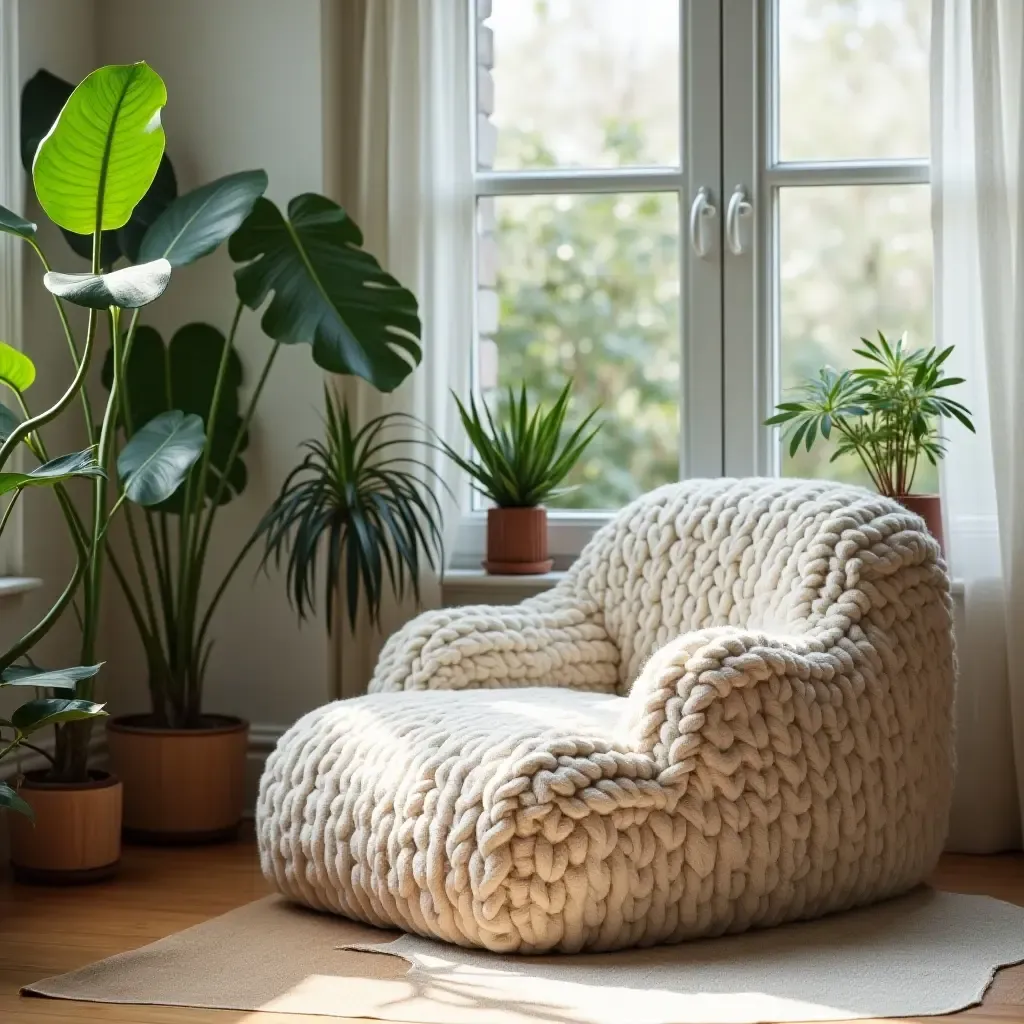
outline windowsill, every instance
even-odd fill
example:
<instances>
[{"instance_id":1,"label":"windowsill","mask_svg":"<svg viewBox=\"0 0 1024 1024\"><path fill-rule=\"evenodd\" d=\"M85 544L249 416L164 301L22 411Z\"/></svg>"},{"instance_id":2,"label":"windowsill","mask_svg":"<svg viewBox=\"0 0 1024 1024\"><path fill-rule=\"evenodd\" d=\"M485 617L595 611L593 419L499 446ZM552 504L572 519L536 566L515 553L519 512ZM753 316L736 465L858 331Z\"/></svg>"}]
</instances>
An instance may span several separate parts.
<instances>
[{"instance_id":1,"label":"windowsill","mask_svg":"<svg viewBox=\"0 0 1024 1024\"><path fill-rule=\"evenodd\" d=\"M41 578L13 576L0 576L0 598L13 597L33 591L39 588L44 584Z\"/></svg>"}]
</instances>

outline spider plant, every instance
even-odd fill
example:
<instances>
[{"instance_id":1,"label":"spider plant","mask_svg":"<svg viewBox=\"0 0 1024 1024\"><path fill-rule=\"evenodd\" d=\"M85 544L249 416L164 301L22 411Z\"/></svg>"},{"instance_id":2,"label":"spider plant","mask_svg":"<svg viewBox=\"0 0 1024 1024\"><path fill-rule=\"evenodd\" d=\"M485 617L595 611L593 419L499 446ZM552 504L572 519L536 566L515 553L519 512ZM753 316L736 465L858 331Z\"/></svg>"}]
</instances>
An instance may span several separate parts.
<instances>
[{"instance_id":1,"label":"spider plant","mask_svg":"<svg viewBox=\"0 0 1024 1024\"><path fill-rule=\"evenodd\" d=\"M573 385L569 380L550 409L538 404L531 413L524 382L517 397L510 386L508 393L508 404L496 420L485 402L479 405L471 395L468 410L453 392L463 426L476 452L476 460L467 459L443 441L444 451L471 479L478 490L501 508L534 508L572 488L560 486L601 427L596 425L588 434L587 428L599 409L592 409L575 430L563 438L563 433Z\"/></svg>"},{"instance_id":2,"label":"spider plant","mask_svg":"<svg viewBox=\"0 0 1024 1024\"><path fill-rule=\"evenodd\" d=\"M946 442L940 426L943 419L954 418L974 433L969 409L947 395L947 389L964 383L962 378L945 376L943 366L954 348L908 349L905 334L893 344L879 331L877 343L864 338L854 352L868 364L842 371L824 367L817 376L797 385L795 399L777 404L777 413L767 420L765 425L782 425L793 457L802 443L808 452L818 440L831 441L835 432L836 448L829 462L851 453L859 458L878 492L895 497L911 493L921 458L934 466L946 453Z\"/></svg>"},{"instance_id":3,"label":"spider plant","mask_svg":"<svg viewBox=\"0 0 1024 1024\"><path fill-rule=\"evenodd\" d=\"M377 627L386 585L401 599L408 588L419 603L421 568L439 569L443 562L440 501L431 485L435 481L447 490L433 466L411 453L418 447L434 445L412 433L420 425L414 417L399 413L384 414L354 430L346 405L325 386L325 437L304 441L305 457L286 479L279 495L256 531L266 539L262 565L285 562L288 595L301 620L316 610L317 567L324 555L323 595L329 631L333 620L335 594L343 589L348 625L355 628L361 593L365 595L370 624Z\"/></svg>"}]
</instances>

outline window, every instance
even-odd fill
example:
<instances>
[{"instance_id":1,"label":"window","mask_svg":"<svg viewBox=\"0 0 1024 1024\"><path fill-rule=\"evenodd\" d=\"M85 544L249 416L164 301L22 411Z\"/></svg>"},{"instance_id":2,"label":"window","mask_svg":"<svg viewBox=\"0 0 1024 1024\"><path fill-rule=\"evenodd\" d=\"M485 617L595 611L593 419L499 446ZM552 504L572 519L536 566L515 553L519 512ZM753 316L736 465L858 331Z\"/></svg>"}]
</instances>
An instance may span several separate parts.
<instances>
[{"instance_id":1,"label":"window","mask_svg":"<svg viewBox=\"0 0 1024 1024\"><path fill-rule=\"evenodd\" d=\"M572 375L579 413L600 402L605 426L572 481L577 487L553 518L558 555L557 523L592 523L638 494L680 476L770 473L856 477L856 465L829 462L825 451L784 458L777 433L761 426L783 388L824 363L847 365L858 336L877 330L929 340L931 316L931 250L928 185L928 0L475 0L475 18L476 386L485 395L525 380L534 396L547 400Z\"/></svg>"}]
</instances>

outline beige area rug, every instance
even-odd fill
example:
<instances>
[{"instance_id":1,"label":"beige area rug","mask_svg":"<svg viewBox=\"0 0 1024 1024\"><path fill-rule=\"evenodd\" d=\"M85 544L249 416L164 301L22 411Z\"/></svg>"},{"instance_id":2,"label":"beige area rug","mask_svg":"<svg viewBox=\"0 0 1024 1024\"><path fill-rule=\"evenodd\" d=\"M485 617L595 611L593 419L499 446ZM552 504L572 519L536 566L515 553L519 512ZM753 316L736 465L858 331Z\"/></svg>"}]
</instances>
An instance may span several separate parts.
<instances>
[{"instance_id":1,"label":"beige area rug","mask_svg":"<svg viewBox=\"0 0 1024 1024\"><path fill-rule=\"evenodd\" d=\"M998 966L1024 961L1024 909L995 899L920 890L899 899L831 918L733 937L620 953L520 959L470 951L427 940L385 932L295 907L272 896L142 948L27 987L29 994L106 1003L133 1003L362 1017L420 1024L516 1024L544 1022L579 1024L751 1024L768 1021L842 1020L884 1016L919 1016L952 1012L980 1001Z\"/></svg>"}]
</instances>

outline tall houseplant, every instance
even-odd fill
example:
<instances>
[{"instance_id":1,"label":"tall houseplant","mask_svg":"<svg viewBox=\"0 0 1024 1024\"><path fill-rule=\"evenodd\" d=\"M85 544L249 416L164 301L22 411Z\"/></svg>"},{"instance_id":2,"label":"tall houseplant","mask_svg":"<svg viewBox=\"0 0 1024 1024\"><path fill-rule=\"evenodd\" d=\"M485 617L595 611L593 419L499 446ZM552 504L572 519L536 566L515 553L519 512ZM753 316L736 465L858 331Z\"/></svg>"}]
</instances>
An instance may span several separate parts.
<instances>
[{"instance_id":1,"label":"tall houseplant","mask_svg":"<svg viewBox=\"0 0 1024 1024\"><path fill-rule=\"evenodd\" d=\"M10 381L25 419L14 425L0 449L0 467L23 441L40 459L48 456L41 428L77 400L82 406L88 450L96 453L88 511L79 509L60 482L55 491L79 557L76 575L46 622L47 628L81 588L77 611L82 630L81 669L73 679L73 700L93 706L103 565L111 520L138 491L173 491L200 450L194 422L179 412L157 424L119 453L119 475L112 479L104 470L112 463L119 392L116 386L97 421L84 386L104 326L113 344L118 381L122 379L140 308L162 295L172 268L164 258L113 271L102 264L102 233L122 230L157 175L165 144L159 116L167 95L161 80L146 64L103 67L89 76L69 95L57 119L37 145L31 167L36 195L47 216L65 231L92 237L90 273L69 275L52 271L32 224L4 211L2 228L27 242L42 264L44 284L53 296L74 369L74 379L58 402L43 414L31 414L22 383ZM51 767L38 776L29 776L19 794L35 811L35 827L12 825L12 861L24 876L45 878L52 872L90 877L111 872L119 855L120 788L116 781L88 771L89 732L95 715L58 718ZM81 305L89 312L83 340L75 335L65 304ZM71 841L61 830L92 819ZM120 334L122 316L130 318L126 333Z\"/></svg>"},{"instance_id":2,"label":"tall houseplant","mask_svg":"<svg viewBox=\"0 0 1024 1024\"><path fill-rule=\"evenodd\" d=\"M113 720L107 730L112 759L125 780L125 827L147 837L203 840L231 834L240 817L247 722L206 713L201 703L216 611L255 537L241 545L225 573L208 589L210 545L218 509L244 491L247 475L244 459L251 423L282 345L309 342L314 362L328 372L357 374L385 392L399 385L421 359L416 299L363 250L360 230L337 204L317 194L299 195L283 211L263 197L268 177L260 170L231 174L178 197L170 163L165 160L126 229L102 236L101 249L112 259L143 264L160 258L177 268L205 257L227 241L235 270L236 308L226 335L209 324L185 324L166 344L154 329L133 320L128 332L108 353L103 376L112 396L119 395L113 429L126 438L126 451L139 442L148 425L174 413L187 419L201 442L195 458L184 470L184 486L157 494L135 489L127 497L144 508L139 519L129 509L126 519L130 574L116 552L110 558L145 652L152 709L148 715ZM270 342L248 402L241 404L242 363L236 343L244 312L265 305L261 325ZM39 131L47 116L44 108L64 89L60 81L41 72L26 87L22 108L33 110L30 129Z\"/></svg>"},{"instance_id":3,"label":"tall houseplant","mask_svg":"<svg viewBox=\"0 0 1024 1024\"><path fill-rule=\"evenodd\" d=\"M837 442L830 462L850 453L858 458L878 492L894 498L923 517L932 533L942 543L942 519L938 495L920 495L912 492L922 461L935 467L946 451L941 421L953 418L973 432L970 410L948 395L948 389L964 383L963 378L947 377L943 367L954 348L909 349L904 336L892 343L879 331L877 341L861 338L861 347L853 350L865 364L841 372L828 367L798 386L792 399L778 404L776 413L765 424L782 426L793 456L802 444L808 452L818 440Z\"/></svg>"},{"instance_id":4,"label":"tall houseplant","mask_svg":"<svg viewBox=\"0 0 1024 1024\"><path fill-rule=\"evenodd\" d=\"M485 403L481 403L482 413L471 395L468 410L454 394L464 429L476 453L476 460L468 459L447 443L443 443L447 455L466 473L479 491L495 504L488 510L486 571L497 574L535 574L549 571L553 563L548 557L547 518L544 502L570 489L562 484L600 428L587 429L598 410L593 408L567 437L565 427L573 384L569 380L550 409L538 404L531 410L524 382L517 397L509 387L507 406L495 417Z\"/></svg>"}]
</instances>

